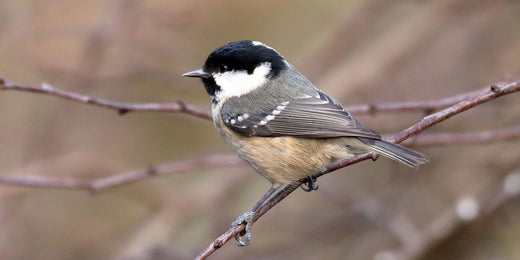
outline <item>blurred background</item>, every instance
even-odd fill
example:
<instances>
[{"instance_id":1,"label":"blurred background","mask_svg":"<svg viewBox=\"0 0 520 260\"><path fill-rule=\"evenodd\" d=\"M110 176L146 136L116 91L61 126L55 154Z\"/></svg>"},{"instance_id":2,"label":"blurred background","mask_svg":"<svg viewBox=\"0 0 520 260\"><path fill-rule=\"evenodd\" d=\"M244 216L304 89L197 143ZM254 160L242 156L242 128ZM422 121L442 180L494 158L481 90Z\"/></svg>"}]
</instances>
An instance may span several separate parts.
<instances>
[{"instance_id":1,"label":"blurred background","mask_svg":"<svg viewBox=\"0 0 520 260\"><path fill-rule=\"evenodd\" d=\"M49 83L55 87L97 97L128 102L168 102L180 100L209 109L210 101L199 81L181 77L182 73L201 66L210 52L224 43L244 39L258 40L274 47L314 83L347 106L368 103L426 100L445 97L520 77L520 1L494 1L381 1L215 1L117 0L107 1L22 0L0 2L0 77L28 84ZM415 148L430 157L430 162L417 171L385 159L363 162L319 178L319 191L308 193L298 190L269 212L254 225L252 245L244 248L236 247L232 241L212 255L214 259L520 259L520 199L513 199L476 221L460 224L454 215L455 206L460 199L486 201L494 196L507 175L520 170L520 143L519 139L496 143ZM191 259L228 228L234 219L252 206L269 187L269 183L244 165L193 171L157 177L92 194L79 190L24 188L0 185L0 259ZM0 175L34 174L57 177L96 178L160 163L231 152L215 131L212 122L183 114L135 113L119 116L115 111L32 93L2 91L0 97ZM473 131L504 128L519 123L520 103L517 93L474 108L430 129L426 133ZM386 134L396 133L421 119L424 113L392 113L357 116L364 125Z\"/></svg>"}]
</instances>

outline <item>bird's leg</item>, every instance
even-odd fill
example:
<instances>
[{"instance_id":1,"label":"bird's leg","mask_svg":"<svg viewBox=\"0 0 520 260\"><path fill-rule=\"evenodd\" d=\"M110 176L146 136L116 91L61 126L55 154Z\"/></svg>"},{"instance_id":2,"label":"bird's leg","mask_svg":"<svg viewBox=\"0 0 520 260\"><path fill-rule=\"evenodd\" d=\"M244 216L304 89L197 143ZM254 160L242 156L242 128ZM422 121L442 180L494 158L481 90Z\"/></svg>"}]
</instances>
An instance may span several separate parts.
<instances>
[{"instance_id":1,"label":"bird's leg","mask_svg":"<svg viewBox=\"0 0 520 260\"><path fill-rule=\"evenodd\" d=\"M310 175L308 175L306 180L302 183L302 186L299 186L306 192L310 192L314 190L318 190L319 186L317 185L316 184L317 178L315 178Z\"/></svg>"},{"instance_id":2,"label":"bird's leg","mask_svg":"<svg viewBox=\"0 0 520 260\"><path fill-rule=\"evenodd\" d=\"M273 185L263 196L259 201L255 203L253 207L246 212L240 216L232 223L232 227L238 226L243 223L246 223L245 232L243 235L239 234L235 234L235 243L239 246L244 246L248 245L252 237L251 231L252 229L253 219L256 212L263 204L265 202L270 198L273 193L280 189L280 185Z\"/></svg>"}]
</instances>

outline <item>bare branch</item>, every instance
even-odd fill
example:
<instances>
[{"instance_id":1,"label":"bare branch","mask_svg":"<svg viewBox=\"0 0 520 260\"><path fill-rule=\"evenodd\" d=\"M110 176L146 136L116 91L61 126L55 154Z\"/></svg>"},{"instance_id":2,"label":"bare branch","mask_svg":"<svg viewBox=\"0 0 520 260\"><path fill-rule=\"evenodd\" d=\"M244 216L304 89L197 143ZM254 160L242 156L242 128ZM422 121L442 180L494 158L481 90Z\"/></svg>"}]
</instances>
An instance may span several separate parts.
<instances>
[{"instance_id":1,"label":"bare branch","mask_svg":"<svg viewBox=\"0 0 520 260\"><path fill-rule=\"evenodd\" d=\"M488 90L478 94L471 98L469 98L443 110L423 118L419 123L415 124L397 135L387 140L387 141L396 142L398 143L410 137L411 135L416 134L429 127L445 120L457 114L481 104L501 96L518 91L520 90L520 81L519 81L501 85L493 85Z\"/></svg>"},{"instance_id":2,"label":"bare branch","mask_svg":"<svg viewBox=\"0 0 520 260\"><path fill-rule=\"evenodd\" d=\"M78 102L116 110L121 114L132 112L144 111L163 112L177 112L184 113L205 119L212 119L211 112L186 103L180 100L172 103L131 103L121 102L103 99L80 94L75 92L58 89L48 84L44 83L39 86L28 85L24 85L0 78L0 90L12 90L39 93ZM357 105L347 107L350 112L357 115L364 114L374 114L383 112L387 113L394 112L409 112L420 111L430 113L444 108L460 102L481 93L488 91L489 87L481 90L469 92L450 97L443 98L435 100L407 102L397 102L373 104Z\"/></svg>"},{"instance_id":3,"label":"bare branch","mask_svg":"<svg viewBox=\"0 0 520 260\"><path fill-rule=\"evenodd\" d=\"M471 144L478 143L480 144L515 139L520 138L520 125L516 125L504 128L482 131L454 133L436 133L422 134L414 138L408 139L401 143L408 146L431 146L448 145Z\"/></svg>"},{"instance_id":4,"label":"bare branch","mask_svg":"<svg viewBox=\"0 0 520 260\"><path fill-rule=\"evenodd\" d=\"M205 119L212 119L211 113L208 110L202 109L190 104L187 104L180 100L173 103L129 103L113 101L99 98L96 98L69 91L58 89L48 84L44 83L39 86L23 85L0 78L0 90L14 90L38 93L57 97L73 101L102 107L117 110L119 114L124 114L129 112L140 111L167 112L179 112L184 113Z\"/></svg>"},{"instance_id":5,"label":"bare branch","mask_svg":"<svg viewBox=\"0 0 520 260\"><path fill-rule=\"evenodd\" d=\"M425 101L399 102L382 103L374 104L356 105L347 107L348 111L354 114L375 114L381 112L389 113L390 112L405 112L422 111L430 113L447 107L458 103L462 101L472 97L478 94L489 90L489 87L487 87L482 89L461 94L450 97L443 98L435 100Z\"/></svg>"},{"instance_id":6,"label":"bare branch","mask_svg":"<svg viewBox=\"0 0 520 260\"><path fill-rule=\"evenodd\" d=\"M520 81L507 84L490 86L487 91L479 92L472 96L454 105L443 110L423 118L421 121L402 131L398 134L392 137L387 139L387 141L394 142L400 142L416 134L433 125L441 122L459 113L496 98L513 92L520 91ZM200 253L197 259L205 259L229 240L236 234L243 232L245 228L245 223L231 228L226 232L220 236L212 243ZM252 220L255 221L296 189L304 181L301 180L276 194L259 208ZM318 177L329 173L333 171L364 160L375 158L372 153L367 153L347 159L337 161L326 166L326 170L316 175Z\"/></svg>"},{"instance_id":7,"label":"bare branch","mask_svg":"<svg viewBox=\"0 0 520 260\"><path fill-rule=\"evenodd\" d=\"M422 111L430 112L447 107L446 109L425 117L419 122L386 140L393 142L400 142L430 127L466 110L501 96L515 92L520 90L520 82L511 82L513 83L492 86L483 90L470 92L451 97L431 101L386 103L369 105L352 106L348 109L355 114L385 112ZM6 176L0 177L0 183L24 186L81 189L96 191L119 185L144 179L152 175L181 172L207 167L239 164L241 161L235 155L216 155L202 158L153 166L146 168L99 179L87 180L68 178L56 178L40 176ZM78 102L117 110L122 114L132 111L181 112L206 119L211 119L210 112L195 107L179 101L172 103L125 103L95 98L67 91L57 89L45 83L40 86L29 86L17 84L0 78L0 90L14 90L40 93ZM479 142L488 142L519 137L520 126L514 126L500 130L466 133L453 133L421 135L407 144L416 145L457 144ZM245 224L230 229L212 243L199 255L197 259L204 259L227 242L236 234L244 231ZM296 189L303 181L298 181L276 194L272 198L259 208L254 217L255 221ZM355 163L369 159L377 159L377 155L368 153L332 163L326 166L326 170L315 177L320 176Z\"/></svg>"},{"instance_id":8,"label":"bare branch","mask_svg":"<svg viewBox=\"0 0 520 260\"><path fill-rule=\"evenodd\" d=\"M0 176L0 183L19 186L76 189L85 189L93 191L97 191L115 186L137 181L147 178L157 172L161 174L169 172L175 173L197 168L181 167L177 165L191 165L197 162L205 162L202 167L233 165L242 163L236 156L231 160L232 155L214 155L207 157L158 165L130 172L121 173L116 175L95 179L61 178L37 175L7 176ZM169 112L176 111L178 104L187 108L189 115L196 112L183 102L173 103L147 103L143 104L123 103L94 98L67 91L56 89L46 84L39 87L33 86L24 86L0 79L0 89L27 91L46 94L88 104L92 104L117 110L121 112L130 111L148 111ZM478 132L448 133L439 133L423 134L407 141L403 144L417 146L450 145L488 142L518 138L520 134L520 125L502 129ZM381 111L390 112L424 110L434 110L464 99L478 100L474 97L489 98L500 93L506 94L517 82L506 85L505 89L497 89L491 92L489 87L484 90L475 91L433 101L384 103L372 105L363 105L350 108L358 113L372 113ZM352 163L372 158L371 154L356 158ZM200 111L201 118L210 118L209 112ZM351 164L339 164L328 170L341 168ZM220 161L211 158L229 158ZM351 163L348 160L341 163Z\"/></svg>"},{"instance_id":9,"label":"bare branch","mask_svg":"<svg viewBox=\"0 0 520 260\"><path fill-rule=\"evenodd\" d=\"M233 166L243 164L243 161L233 154L225 155L219 155L217 154L201 158L179 161L157 165L151 165L146 168L118 174L112 176L93 179L65 178L37 175L28 175L0 176L0 183L9 185L30 187L53 188L76 189L84 189L96 192L109 188L146 179L152 176L170 173L178 173L203 168L226 166ZM506 128L475 132L447 133L438 133L422 134L412 139L405 140L403 144L409 146L426 146L466 144L495 142L500 141L520 138L520 124Z\"/></svg>"},{"instance_id":10,"label":"bare branch","mask_svg":"<svg viewBox=\"0 0 520 260\"><path fill-rule=\"evenodd\" d=\"M246 222L231 228L216 239L197 256L194 260L201 260L205 259L209 256L215 251L221 247L230 240L237 234L245 231ZM304 181L296 181L284 189L280 191L267 201L257 210L255 216L254 214L253 221L255 222L268 211L278 203L299 187Z\"/></svg>"},{"instance_id":11,"label":"bare branch","mask_svg":"<svg viewBox=\"0 0 520 260\"><path fill-rule=\"evenodd\" d=\"M132 171L126 172L111 176L93 179L62 178L34 175L26 175L0 176L0 183L5 184L21 186L53 188L76 189L81 189L95 192L120 185L139 181L147 178L151 176L155 176L174 173L180 173L193 170L206 168L241 164L243 162L234 154L229 154L225 155L214 155L193 159L156 165L145 168Z\"/></svg>"}]
</instances>

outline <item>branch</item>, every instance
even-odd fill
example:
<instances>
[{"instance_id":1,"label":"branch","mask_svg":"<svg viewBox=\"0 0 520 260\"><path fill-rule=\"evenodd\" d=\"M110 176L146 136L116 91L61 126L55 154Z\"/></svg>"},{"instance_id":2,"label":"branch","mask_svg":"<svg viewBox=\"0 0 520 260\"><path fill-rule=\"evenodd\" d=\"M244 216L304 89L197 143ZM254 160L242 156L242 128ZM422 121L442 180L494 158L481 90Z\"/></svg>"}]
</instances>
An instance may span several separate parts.
<instances>
[{"instance_id":1,"label":"branch","mask_svg":"<svg viewBox=\"0 0 520 260\"><path fill-rule=\"evenodd\" d=\"M420 132L425 129L443 121L457 114L481 104L504 95L506 95L520 90L520 81L514 82L502 85L492 85L488 90L478 94L471 98L469 98L443 110L434 114L424 117L419 123L415 124L397 135L387 140L388 141L398 143L408 138L412 135Z\"/></svg>"},{"instance_id":2,"label":"branch","mask_svg":"<svg viewBox=\"0 0 520 260\"><path fill-rule=\"evenodd\" d=\"M452 106L431 115L425 117L419 122L402 131L393 137L386 139L387 141L399 143L413 135L417 134L425 129L441 122L455 115L481 104L504 95L512 93L520 90L520 81L500 85L493 85L485 91L479 92ZM237 234L244 232L245 227L245 223L231 228L226 232L220 236L199 254L196 259L205 259ZM276 194L259 208L254 217L253 221L257 220L264 214L296 189L304 180L300 180L289 186ZM329 173L335 170L369 159L376 159L371 152L366 154L358 155L351 158L337 161L326 166L326 170L316 175L318 177Z\"/></svg>"},{"instance_id":3,"label":"branch","mask_svg":"<svg viewBox=\"0 0 520 260\"><path fill-rule=\"evenodd\" d=\"M83 189L95 192L129 183L136 182L154 176L172 173L179 173L204 168L227 166L234 166L244 164L235 154L226 154L220 155L216 154L210 156L149 166L145 168L101 178L87 179L54 177L38 175L8 175L0 176L0 184L29 187L72 189ZM405 140L402 144L409 146L428 146L445 145L472 144L476 143L480 144L520 138L520 124L505 128L476 132L448 133L442 133L422 134L413 138Z\"/></svg>"},{"instance_id":4,"label":"branch","mask_svg":"<svg viewBox=\"0 0 520 260\"><path fill-rule=\"evenodd\" d=\"M0 78L0 90L12 90L37 93L48 95L77 102L116 110L121 114L132 112L150 111L157 112L177 112L184 113L205 119L212 120L211 112L186 103L180 100L172 103L127 103L98 98L80 94L75 92L58 89L48 84L43 83L39 86L19 84L2 78ZM398 102L358 105L347 107L350 112L357 115L364 114L374 114L382 112L405 112L422 111L430 113L452 105L487 90L487 88L482 90L474 91L436 100L408 102Z\"/></svg>"},{"instance_id":5,"label":"branch","mask_svg":"<svg viewBox=\"0 0 520 260\"><path fill-rule=\"evenodd\" d=\"M520 82L513 82L508 84L492 86L483 90L474 91L454 96L431 101L386 103L363 105L349 107L349 111L356 114L386 112L422 111L430 112L449 107L425 118L386 141L400 142L420 132L457 114L493 99L520 90ZM149 167L108 177L87 180L70 178L58 178L39 176L0 176L0 183L25 186L76 189L84 189L94 192L111 187L141 180L153 175L182 172L190 170L215 166L234 165L241 163L237 156L231 155L216 155L202 158L164 164ZM206 119L211 119L210 112L185 103L180 101L173 103L126 103L91 97L73 92L57 89L47 84L36 86L22 85L0 78L0 90L14 90L39 93L53 96L73 101L117 110L121 114L134 111L180 112ZM417 146L455 144L482 142L488 142L518 137L520 133L520 126L514 126L505 129L470 133L451 133L422 135L406 143ZM218 238L199 255L198 259L204 259L231 239L236 234L244 231L245 224L229 230ZM255 221L296 189L303 182L299 181L276 194L259 209L254 217ZM325 171L315 176L318 177L349 165L369 159L378 159L375 154L369 153L338 161L327 165Z\"/></svg>"},{"instance_id":6,"label":"branch","mask_svg":"<svg viewBox=\"0 0 520 260\"><path fill-rule=\"evenodd\" d=\"M374 104L369 104L349 106L347 108L348 111L354 114L368 114L375 115L376 113L383 112L389 113L392 112L404 112L423 111L429 113L451 106L474 96L478 94L489 90L489 87L487 87L482 89L461 94L449 97L439 99L435 100L423 101L401 102L394 102Z\"/></svg>"},{"instance_id":7,"label":"branch","mask_svg":"<svg viewBox=\"0 0 520 260\"><path fill-rule=\"evenodd\" d=\"M520 138L520 125L515 125L505 128L482 131L454 133L440 133L422 134L414 138L408 139L402 142L403 145L410 146L431 146L448 145L471 144L477 143L481 144L493 142L502 141Z\"/></svg>"},{"instance_id":8,"label":"branch","mask_svg":"<svg viewBox=\"0 0 520 260\"><path fill-rule=\"evenodd\" d=\"M217 166L237 165L243 162L234 154L227 155L215 155L187 160L150 166L146 168L140 169L106 177L91 179L61 178L33 175L24 175L0 176L0 183L11 185L35 187L50 188L77 189L87 190L91 192L96 192L113 187L128 183L136 182L147 178L151 176L157 176L169 173L179 173L198 169L209 168Z\"/></svg>"},{"instance_id":9,"label":"branch","mask_svg":"<svg viewBox=\"0 0 520 260\"><path fill-rule=\"evenodd\" d=\"M179 112L184 113L205 119L211 119L212 117L210 111L199 108L193 105L187 104L180 100L172 103L127 103L92 97L69 91L58 89L48 84L43 83L39 86L23 85L1 78L0 79L0 90L13 90L38 93L52 96L77 102L117 110L120 115L125 114L129 112L140 111L167 112Z\"/></svg>"},{"instance_id":10,"label":"branch","mask_svg":"<svg viewBox=\"0 0 520 260\"><path fill-rule=\"evenodd\" d=\"M78 189L86 189L95 191L143 179L154 174L158 168L160 174L168 172L179 172L185 167L176 167L183 164L189 165L195 162L205 161L204 167L240 164L239 159L219 161L208 157L198 159L153 166L143 169L102 178L89 180L70 178L56 178L44 176L0 176L0 183L23 186ZM132 111L185 112L204 118L210 118L209 112L205 112L201 110L193 110L191 105L186 105L182 102L174 103L145 103L141 104L116 102L102 99L98 99L54 88L44 83L40 87L20 85L0 78L0 90L19 90L46 94L74 101L118 110L121 113ZM489 100L515 91L516 82L500 87L492 85L491 89L475 91L433 101L384 103L372 105L363 105L351 107L350 110L359 113L373 113L381 111L390 112L424 110L434 110L456 102L464 101L458 106L465 107L472 107ZM520 126L513 126L505 129L468 133L443 133L421 135L405 143L409 145L420 146L479 143L517 138L520 134ZM442 114L438 113L429 117L424 118L419 125L423 129L430 126L428 120L437 124L439 118L443 120L452 116L446 111ZM348 166L341 164L331 167L330 171L335 169ZM358 157L359 161L367 159L371 156ZM226 157L231 155L215 155L214 158ZM415 133L415 131L404 131L400 134L407 132ZM179 111L179 106L185 109ZM185 168L186 171L192 168ZM401 141L403 137L398 137Z\"/></svg>"}]
</instances>

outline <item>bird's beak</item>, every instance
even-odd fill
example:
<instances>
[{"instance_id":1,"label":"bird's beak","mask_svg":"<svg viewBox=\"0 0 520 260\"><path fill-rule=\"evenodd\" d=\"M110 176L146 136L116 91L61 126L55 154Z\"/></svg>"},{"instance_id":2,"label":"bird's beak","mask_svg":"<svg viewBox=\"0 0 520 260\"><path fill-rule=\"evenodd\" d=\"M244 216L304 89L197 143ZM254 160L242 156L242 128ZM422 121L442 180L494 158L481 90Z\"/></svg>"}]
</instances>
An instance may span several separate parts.
<instances>
[{"instance_id":1,"label":"bird's beak","mask_svg":"<svg viewBox=\"0 0 520 260\"><path fill-rule=\"evenodd\" d=\"M182 75L182 76L189 77L209 78L212 75L209 73L205 72L203 68L199 68L187 72L183 74Z\"/></svg>"}]
</instances>

